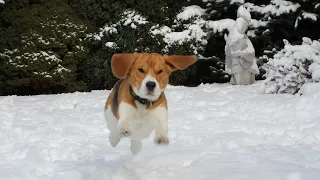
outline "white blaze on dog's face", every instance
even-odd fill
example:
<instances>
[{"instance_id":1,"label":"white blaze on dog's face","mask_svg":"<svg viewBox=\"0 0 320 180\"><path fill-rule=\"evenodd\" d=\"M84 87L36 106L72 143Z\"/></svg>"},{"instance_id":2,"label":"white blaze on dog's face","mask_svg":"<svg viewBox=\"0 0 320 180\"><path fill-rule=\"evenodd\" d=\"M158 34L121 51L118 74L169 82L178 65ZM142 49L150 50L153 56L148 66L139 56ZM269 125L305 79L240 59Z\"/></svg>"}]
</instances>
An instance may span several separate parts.
<instances>
[{"instance_id":1,"label":"white blaze on dog's face","mask_svg":"<svg viewBox=\"0 0 320 180\"><path fill-rule=\"evenodd\" d=\"M139 83L137 80L134 86L133 84L133 90L136 94L142 98L149 99L147 100L153 101L157 100L161 94L163 90L160 86L158 80L153 77L149 74Z\"/></svg>"},{"instance_id":2,"label":"white blaze on dog's face","mask_svg":"<svg viewBox=\"0 0 320 180\"><path fill-rule=\"evenodd\" d=\"M159 54L152 53L136 53L132 54L117 54L113 56L112 61L112 69L115 76L121 79L128 78L129 83L132 87L135 93L142 98L144 98L152 101L156 101L160 96L166 87L168 83L170 74L177 69L181 70L186 68L192 64L196 61L196 56L163 56Z\"/></svg>"}]
</instances>

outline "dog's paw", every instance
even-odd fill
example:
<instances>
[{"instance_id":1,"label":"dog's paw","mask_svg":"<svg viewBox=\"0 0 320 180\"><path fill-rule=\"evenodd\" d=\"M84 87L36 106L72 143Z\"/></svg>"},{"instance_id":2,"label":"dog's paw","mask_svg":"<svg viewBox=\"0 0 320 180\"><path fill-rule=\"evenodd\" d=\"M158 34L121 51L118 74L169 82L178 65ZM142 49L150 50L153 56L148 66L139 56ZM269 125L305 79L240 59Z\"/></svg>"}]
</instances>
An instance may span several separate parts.
<instances>
[{"instance_id":1,"label":"dog's paw","mask_svg":"<svg viewBox=\"0 0 320 180\"><path fill-rule=\"evenodd\" d=\"M123 138L128 137L132 135L131 125L130 121L120 121L118 124L118 134L120 138Z\"/></svg>"},{"instance_id":2,"label":"dog's paw","mask_svg":"<svg viewBox=\"0 0 320 180\"><path fill-rule=\"evenodd\" d=\"M167 137L156 137L155 139L155 143L158 144L163 144L165 145L169 144L169 141Z\"/></svg>"},{"instance_id":3,"label":"dog's paw","mask_svg":"<svg viewBox=\"0 0 320 180\"><path fill-rule=\"evenodd\" d=\"M122 128L118 130L119 137L122 138L128 137L132 135L132 132L131 131L127 129L122 129Z\"/></svg>"}]
</instances>

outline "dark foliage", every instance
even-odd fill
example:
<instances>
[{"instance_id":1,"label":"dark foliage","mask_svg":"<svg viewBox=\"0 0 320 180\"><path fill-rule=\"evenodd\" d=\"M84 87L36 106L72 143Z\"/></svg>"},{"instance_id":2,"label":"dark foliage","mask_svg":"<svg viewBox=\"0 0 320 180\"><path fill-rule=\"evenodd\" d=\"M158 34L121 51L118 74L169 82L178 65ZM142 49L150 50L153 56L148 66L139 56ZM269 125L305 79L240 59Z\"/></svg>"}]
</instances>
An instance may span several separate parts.
<instances>
[{"instance_id":1,"label":"dark foliage","mask_svg":"<svg viewBox=\"0 0 320 180\"><path fill-rule=\"evenodd\" d=\"M239 3L230 4L229 0L222 1L182 0L118 0L114 1L108 0L10 0L0 5L0 95L16 94L20 95L82 91L88 91L96 89L111 89L116 79L111 72L110 63L111 58L114 53L131 52L154 52L170 54L179 54L183 55L194 54L194 46L201 46L194 40L166 47L163 36L150 34L150 28L156 25L169 27L177 31L183 31L187 22L178 22L174 21L176 14L180 12L185 5L197 5L207 9L206 14L202 17L206 20L218 20L227 18L236 19L236 13ZM320 14L320 6L315 6L320 0L290 0L301 5L295 12L289 12L278 16L256 12L251 13L253 19L270 22L265 26L255 28L250 26L248 30L254 30L256 36L250 38L256 50L256 56L259 57L258 64L261 73L255 79L262 79L265 70L261 68L275 52L284 46L283 39L287 39L293 44L300 44L302 37L308 37L312 39L320 39L318 31L320 24L319 18L315 21L304 16L304 12ZM186 70L174 72L170 80L170 84L177 85L196 86L202 83L224 83L229 81L230 77L224 70L224 52L225 42L224 37L228 30L218 33L208 32L207 43L203 49L196 49L204 57ZM137 24L137 29L124 25L121 21L125 10L131 10L145 17L148 23L144 24ZM117 33L105 33L100 41L90 36L98 32L106 25L114 25L117 24ZM271 0L248 0L245 1L259 6L271 4ZM111 42L115 43L117 47L105 46Z\"/></svg>"}]
</instances>

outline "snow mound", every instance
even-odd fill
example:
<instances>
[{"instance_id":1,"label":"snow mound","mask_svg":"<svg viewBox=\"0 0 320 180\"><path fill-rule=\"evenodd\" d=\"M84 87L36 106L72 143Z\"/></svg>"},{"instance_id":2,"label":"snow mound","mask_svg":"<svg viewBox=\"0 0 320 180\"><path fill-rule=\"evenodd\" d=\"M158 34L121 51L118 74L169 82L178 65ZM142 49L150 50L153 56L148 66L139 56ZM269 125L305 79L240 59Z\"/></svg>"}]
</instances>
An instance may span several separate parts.
<instances>
[{"instance_id":1,"label":"snow mound","mask_svg":"<svg viewBox=\"0 0 320 180\"><path fill-rule=\"evenodd\" d=\"M316 63L312 63L309 67L309 69L308 69L312 76L312 80L315 82L320 82L320 63L318 62L314 62Z\"/></svg>"},{"instance_id":2,"label":"snow mound","mask_svg":"<svg viewBox=\"0 0 320 180\"><path fill-rule=\"evenodd\" d=\"M319 94L320 90L320 83L305 83L301 88L299 91L299 94L302 95L314 95Z\"/></svg>"}]
</instances>

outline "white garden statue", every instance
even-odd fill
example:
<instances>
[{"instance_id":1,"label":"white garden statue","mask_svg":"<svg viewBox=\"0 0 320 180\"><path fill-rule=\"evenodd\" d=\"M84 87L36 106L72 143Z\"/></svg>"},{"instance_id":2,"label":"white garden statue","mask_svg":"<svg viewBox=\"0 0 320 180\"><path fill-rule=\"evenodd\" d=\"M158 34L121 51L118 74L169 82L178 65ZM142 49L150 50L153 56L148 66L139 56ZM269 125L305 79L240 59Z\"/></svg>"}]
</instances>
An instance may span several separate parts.
<instances>
[{"instance_id":1,"label":"white garden statue","mask_svg":"<svg viewBox=\"0 0 320 180\"><path fill-rule=\"evenodd\" d=\"M245 8L244 6L239 6L237 13L237 18L235 24L229 33L229 35L225 38L226 40L225 52L226 58L225 67L227 72L232 75L231 78L230 83L234 85L244 85L251 84L255 83L255 74L259 74L259 70L256 61L255 54L255 50L250 40L245 33L251 20L251 16L249 12Z\"/></svg>"}]
</instances>

